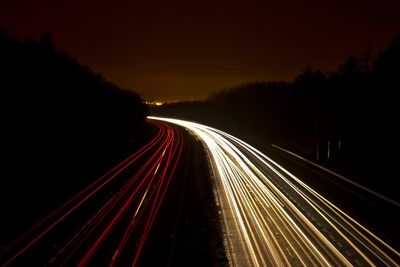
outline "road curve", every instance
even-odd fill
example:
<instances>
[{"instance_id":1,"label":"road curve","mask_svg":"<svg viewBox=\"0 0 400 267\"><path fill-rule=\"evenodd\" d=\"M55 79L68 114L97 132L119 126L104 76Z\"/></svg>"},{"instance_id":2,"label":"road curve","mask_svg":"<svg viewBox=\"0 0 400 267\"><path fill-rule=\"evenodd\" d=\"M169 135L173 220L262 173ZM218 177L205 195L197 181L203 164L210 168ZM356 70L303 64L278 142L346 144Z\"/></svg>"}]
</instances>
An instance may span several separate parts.
<instances>
[{"instance_id":1,"label":"road curve","mask_svg":"<svg viewBox=\"0 0 400 267\"><path fill-rule=\"evenodd\" d=\"M216 191L216 196L221 206L222 214L221 218L225 228L225 246L231 266L285 266L289 265L318 266L382 266L400 266L400 253L350 216L270 158L244 142L222 131L196 123L174 119L154 117L148 117L153 120L169 122L184 127L203 142L209 155L215 179Z\"/></svg>"}]
</instances>

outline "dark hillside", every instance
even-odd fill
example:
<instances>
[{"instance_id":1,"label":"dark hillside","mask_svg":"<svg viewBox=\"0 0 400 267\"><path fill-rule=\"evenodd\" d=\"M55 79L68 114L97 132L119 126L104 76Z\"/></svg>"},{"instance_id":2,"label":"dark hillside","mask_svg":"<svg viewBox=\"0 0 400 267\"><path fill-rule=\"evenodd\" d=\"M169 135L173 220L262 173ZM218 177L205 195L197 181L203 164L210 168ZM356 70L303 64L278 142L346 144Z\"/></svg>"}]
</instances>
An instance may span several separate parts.
<instances>
[{"instance_id":1,"label":"dark hillside","mask_svg":"<svg viewBox=\"0 0 400 267\"><path fill-rule=\"evenodd\" d=\"M82 65L65 53L58 51L54 46L49 35L43 35L39 42L32 40L20 41L0 32L0 82L1 116L1 206L3 222L8 226L13 222L15 231L20 230L18 224L24 225L19 213L35 221L45 213L89 182L142 142L144 137L145 117L148 109L137 94L122 90L88 68Z\"/></svg>"}]
</instances>

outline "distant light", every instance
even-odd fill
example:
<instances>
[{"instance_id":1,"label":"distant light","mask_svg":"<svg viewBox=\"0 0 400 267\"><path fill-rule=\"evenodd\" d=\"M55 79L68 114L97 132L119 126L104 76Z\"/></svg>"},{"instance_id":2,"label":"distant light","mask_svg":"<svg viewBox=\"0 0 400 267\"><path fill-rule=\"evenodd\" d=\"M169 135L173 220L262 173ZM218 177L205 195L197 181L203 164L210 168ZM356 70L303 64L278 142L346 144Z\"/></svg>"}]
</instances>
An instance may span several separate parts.
<instances>
[{"instance_id":1,"label":"distant light","mask_svg":"<svg viewBox=\"0 0 400 267\"><path fill-rule=\"evenodd\" d=\"M145 104L150 105L156 106L160 106L166 103L158 101L144 101Z\"/></svg>"},{"instance_id":2,"label":"distant light","mask_svg":"<svg viewBox=\"0 0 400 267\"><path fill-rule=\"evenodd\" d=\"M168 104L173 104L181 102L180 100L172 100L168 101L162 101L164 102L158 101L144 101L142 102L148 105L156 106L160 106Z\"/></svg>"}]
</instances>

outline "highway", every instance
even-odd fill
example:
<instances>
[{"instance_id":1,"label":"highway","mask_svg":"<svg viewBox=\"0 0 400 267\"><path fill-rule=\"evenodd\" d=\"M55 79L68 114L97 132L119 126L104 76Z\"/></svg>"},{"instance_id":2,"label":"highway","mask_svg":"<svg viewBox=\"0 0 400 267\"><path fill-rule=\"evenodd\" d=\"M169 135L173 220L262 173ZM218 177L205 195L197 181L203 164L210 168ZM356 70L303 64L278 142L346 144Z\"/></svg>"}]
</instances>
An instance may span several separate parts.
<instances>
[{"instance_id":1,"label":"highway","mask_svg":"<svg viewBox=\"0 0 400 267\"><path fill-rule=\"evenodd\" d=\"M203 142L211 164L216 192L215 197L221 210L221 222L224 226L224 239L230 266L286 266L290 265L315 266L400 266L400 253L380 238L378 234L371 231L301 180L276 162L253 147L238 139L228 134L213 128L187 121L166 118L150 117L151 120L163 121L182 126Z\"/></svg>"},{"instance_id":2,"label":"highway","mask_svg":"<svg viewBox=\"0 0 400 267\"><path fill-rule=\"evenodd\" d=\"M0 251L0 266L206 266L210 265L231 266L400 266L400 255L398 251L337 206L276 162L248 144L222 131L196 123L168 118L149 117L149 123L155 128L155 134L141 148L104 175L91 183L7 246ZM194 164L193 155L204 160L203 164ZM205 184L211 181L212 186L204 192ZM208 177L207 163L213 178ZM224 256L220 255L219 239L221 239L221 252ZM185 133L184 129L191 133L191 137ZM200 141L206 153L200 148Z\"/></svg>"},{"instance_id":3,"label":"highway","mask_svg":"<svg viewBox=\"0 0 400 267\"><path fill-rule=\"evenodd\" d=\"M179 128L166 123L151 121L156 130L155 136L144 146L104 175L93 182L46 217L2 250L0 256L0 266L131 266L146 265L146 261L141 263L141 257L148 242L149 235L161 210L171 186L176 178L178 170L183 158L184 144L183 131ZM170 246L170 234L163 227L171 224L164 221L159 228L158 232L166 232L166 239L162 234L157 237L157 242L166 247ZM164 207L164 212L170 215L173 228L176 208L175 201L168 204L173 207L172 212ZM162 258L165 253L159 252L158 258ZM175 190L181 187L174 185ZM165 248L166 254L170 251Z\"/></svg>"}]
</instances>

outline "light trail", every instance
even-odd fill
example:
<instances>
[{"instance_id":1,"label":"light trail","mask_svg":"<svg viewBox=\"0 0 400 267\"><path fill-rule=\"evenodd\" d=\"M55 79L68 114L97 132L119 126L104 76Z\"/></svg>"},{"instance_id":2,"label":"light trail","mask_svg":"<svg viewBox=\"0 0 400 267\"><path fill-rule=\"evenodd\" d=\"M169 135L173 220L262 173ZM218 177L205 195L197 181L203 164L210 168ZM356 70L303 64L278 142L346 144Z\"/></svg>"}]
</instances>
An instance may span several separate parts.
<instances>
[{"instance_id":1,"label":"light trail","mask_svg":"<svg viewBox=\"0 0 400 267\"><path fill-rule=\"evenodd\" d=\"M398 208L400 208L400 203L379 193L372 190L360 184L355 182L348 178L340 174L326 168L320 165L301 156L295 153L276 145L272 144L271 146L282 151L314 166L348 183L369 193L393 205L394 205Z\"/></svg>"},{"instance_id":2,"label":"light trail","mask_svg":"<svg viewBox=\"0 0 400 267\"><path fill-rule=\"evenodd\" d=\"M244 142L222 131L196 123L174 119L154 117L148 117L154 120L164 121L182 126L195 135L205 144L213 169L217 194L222 209L227 241L225 241L228 258L231 266L283 266L292 265L315 266L374 266L378 265L393 266L399 266L400 260L399 252L352 218L347 214L270 158Z\"/></svg>"},{"instance_id":3,"label":"light trail","mask_svg":"<svg viewBox=\"0 0 400 267\"><path fill-rule=\"evenodd\" d=\"M154 138L132 155L66 202L11 244L1 251L0 266L16 265L21 266L42 266L46 265L61 266L76 266L97 265L95 261L100 261L102 266L106 265L111 266L124 264L137 265L154 222L180 161L183 147L183 131L166 123L150 121L157 131ZM54 244L60 244L60 249L54 250ZM42 257L36 255L42 252Z\"/></svg>"}]
</instances>

